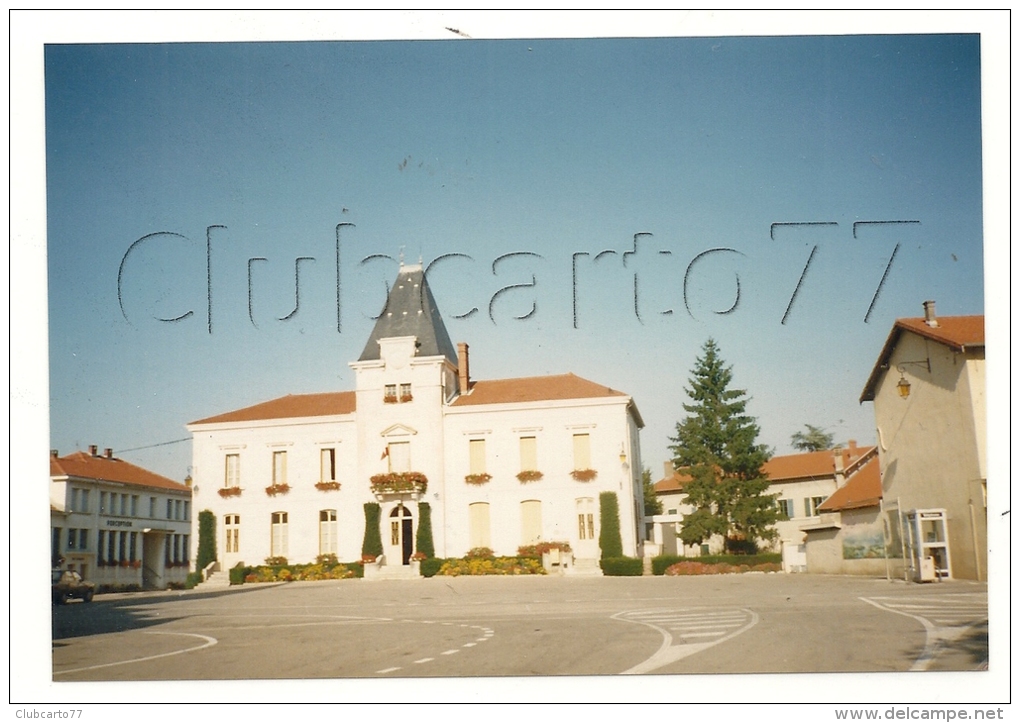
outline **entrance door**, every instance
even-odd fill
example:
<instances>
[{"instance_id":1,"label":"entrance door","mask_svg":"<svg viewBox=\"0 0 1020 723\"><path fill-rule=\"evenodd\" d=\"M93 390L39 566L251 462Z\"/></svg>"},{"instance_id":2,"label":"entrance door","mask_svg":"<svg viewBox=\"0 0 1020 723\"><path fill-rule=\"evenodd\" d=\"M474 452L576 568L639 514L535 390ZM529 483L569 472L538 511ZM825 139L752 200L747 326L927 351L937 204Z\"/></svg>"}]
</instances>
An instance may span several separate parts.
<instances>
[{"instance_id":1,"label":"entrance door","mask_svg":"<svg viewBox=\"0 0 1020 723\"><path fill-rule=\"evenodd\" d=\"M594 498L577 498L576 503L576 535L575 558L590 558L595 559L599 557L599 551L597 533L595 525L595 503Z\"/></svg>"},{"instance_id":2,"label":"entrance door","mask_svg":"<svg viewBox=\"0 0 1020 723\"><path fill-rule=\"evenodd\" d=\"M401 503L390 513L390 535L387 553L387 560L401 559L401 565L408 565L413 551L413 520L410 511Z\"/></svg>"}]
</instances>

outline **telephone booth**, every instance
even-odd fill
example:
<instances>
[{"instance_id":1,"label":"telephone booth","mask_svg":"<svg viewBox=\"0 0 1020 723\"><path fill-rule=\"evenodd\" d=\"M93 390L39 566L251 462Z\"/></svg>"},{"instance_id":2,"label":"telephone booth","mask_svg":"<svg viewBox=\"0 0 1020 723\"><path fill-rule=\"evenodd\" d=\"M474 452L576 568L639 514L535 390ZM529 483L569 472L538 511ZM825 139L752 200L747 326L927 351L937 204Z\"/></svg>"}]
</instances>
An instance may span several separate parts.
<instances>
[{"instance_id":1,"label":"telephone booth","mask_svg":"<svg viewBox=\"0 0 1020 723\"><path fill-rule=\"evenodd\" d=\"M917 509L905 513L906 524L913 577L916 582L927 582L951 578L951 563L948 542L946 513L944 509Z\"/></svg>"}]
</instances>

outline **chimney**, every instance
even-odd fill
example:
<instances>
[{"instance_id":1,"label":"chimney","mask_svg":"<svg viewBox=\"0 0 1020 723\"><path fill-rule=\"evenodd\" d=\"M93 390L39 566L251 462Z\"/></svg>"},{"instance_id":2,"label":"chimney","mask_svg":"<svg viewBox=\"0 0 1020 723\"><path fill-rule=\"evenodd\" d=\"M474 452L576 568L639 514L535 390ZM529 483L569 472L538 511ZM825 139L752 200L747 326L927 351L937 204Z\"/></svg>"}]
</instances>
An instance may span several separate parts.
<instances>
[{"instance_id":1,"label":"chimney","mask_svg":"<svg viewBox=\"0 0 1020 723\"><path fill-rule=\"evenodd\" d=\"M930 327L938 327L939 325L935 315L935 301L931 300L923 302L924 312L924 323Z\"/></svg>"},{"instance_id":2,"label":"chimney","mask_svg":"<svg viewBox=\"0 0 1020 723\"><path fill-rule=\"evenodd\" d=\"M834 452L834 458L835 480L838 488L843 486L845 482L845 469L842 449L836 449Z\"/></svg>"},{"instance_id":3,"label":"chimney","mask_svg":"<svg viewBox=\"0 0 1020 723\"><path fill-rule=\"evenodd\" d=\"M668 460L664 462L664 478L671 478L675 471L672 461Z\"/></svg>"},{"instance_id":4,"label":"chimney","mask_svg":"<svg viewBox=\"0 0 1020 723\"><path fill-rule=\"evenodd\" d=\"M90 445L89 448L89 452L90 456L94 457L98 456L97 455L98 448L97 445Z\"/></svg>"},{"instance_id":5,"label":"chimney","mask_svg":"<svg viewBox=\"0 0 1020 723\"><path fill-rule=\"evenodd\" d=\"M105 448L104 451L104 456L108 459L113 459L113 452L112 448Z\"/></svg>"},{"instance_id":6,"label":"chimney","mask_svg":"<svg viewBox=\"0 0 1020 723\"><path fill-rule=\"evenodd\" d=\"M468 344L461 342L457 344L458 350L458 374L460 393L467 394L469 390L470 379L469 372L469 361Z\"/></svg>"},{"instance_id":7,"label":"chimney","mask_svg":"<svg viewBox=\"0 0 1020 723\"><path fill-rule=\"evenodd\" d=\"M56 449L51 449L50 452L51 457L56 458L59 456L58 450Z\"/></svg>"}]
</instances>

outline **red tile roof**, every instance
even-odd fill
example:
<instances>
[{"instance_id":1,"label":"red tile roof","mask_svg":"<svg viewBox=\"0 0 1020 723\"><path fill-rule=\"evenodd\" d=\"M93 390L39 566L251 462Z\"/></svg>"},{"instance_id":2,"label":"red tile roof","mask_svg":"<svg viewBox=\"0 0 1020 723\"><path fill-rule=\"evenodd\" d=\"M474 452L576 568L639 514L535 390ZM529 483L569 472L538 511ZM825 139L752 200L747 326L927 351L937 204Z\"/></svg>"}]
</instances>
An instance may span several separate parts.
<instances>
[{"instance_id":1,"label":"red tile roof","mask_svg":"<svg viewBox=\"0 0 1020 723\"><path fill-rule=\"evenodd\" d=\"M289 395L248 407L195 421L189 424L206 424L323 416L339 415L353 413L356 407L356 396L354 392L336 392L329 393Z\"/></svg>"},{"instance_id":2,"label":"red tile roof","mask_svg":"<svg viewBox=\"0 0 1020 723\"><path fill-rule=\"evenodd\" d=\"M843 460L843 469L848 478L856 473L872 459L877 459L877 447L873 446L860 447L856 445L835 450L826 450L773 457L763 465L762 471L766 474L771 482L835 477L835 454L839 454ZM675 471L672 476L663 478L653 485L655 492L660 493L680 492L692 478L684 472Z\"/></svg>"},{"instance_id":3,"label":"red tile roof","mask_svg":"<svg viewBox=\"0 0 1020 723\"><path fill-rule=\"evenodd\" d=\"M88 480L105 481L191 493L189 487L115 457L94 456L81 451L62 457L50 456L50 477L71 477Z\"/></svg>"},{"instance_id":4,"label":"red tile roof","mask_svg":"<svg viewBox=\"0 0 1020 723\"><path fill-rule=\"evenodd\" d=\"M665 494L682 491L684 485L691 481L692 477L686 473L678 472L674 472L672 476L664 478L653 485L654 492Z\"/></svg>"},{"instance_id":5,"label":"red tile roof","mask_svg":"<svg viewBox=\"0 0 1020 723\"><path fill-rule=\"evenodd\" d=\"M844 486L840 488L823 503L818 507L819 511L828 512L877 506L882 498L882 488L878 457L874 456L850 478Z\"/></svg>"},{"instance_id":6,"label":"red tile roof","mask_svg":"<svg viewBox=\"0 0 1020 723\"><path fill-rule=\"evenodd\" d=\"M842 458L844 474L851 475L855 468L869 457L878 454L875 446L861 447L853 446L834 450L827 450L772 457L762 468L772 482L799 479L832 478L836 473L835 454L839 453Z\"/></svg>"},{"instance_id":7,"label":"red tile roof","mask_svg":"<svg viewBox=\"0 0 1020 723\"><path fill-rule=\"evenodd\" d=\"M488 404L613 397L626 397L624 393L579 377L571 373L560 375L532 377L472 382L469 393L458 398L451 406L462 406Z\"/></svg>"},{"instance_id":8,"label":"red tile roof","mask_svg":"<svg viewBox=\"0 0 1020 723\"><path fill-rule=\"evenodd\" d=\"M937 317L937 326L929 326L923 318L905 318L896 320L873 368L860 397L860 402L873 401L878 382L882 374L887 370L889 360L903 332L909 331L947 346L957 351L983 350L985 345L984 316L980 315L963 316Z\"/></svg>"}]
</instances>

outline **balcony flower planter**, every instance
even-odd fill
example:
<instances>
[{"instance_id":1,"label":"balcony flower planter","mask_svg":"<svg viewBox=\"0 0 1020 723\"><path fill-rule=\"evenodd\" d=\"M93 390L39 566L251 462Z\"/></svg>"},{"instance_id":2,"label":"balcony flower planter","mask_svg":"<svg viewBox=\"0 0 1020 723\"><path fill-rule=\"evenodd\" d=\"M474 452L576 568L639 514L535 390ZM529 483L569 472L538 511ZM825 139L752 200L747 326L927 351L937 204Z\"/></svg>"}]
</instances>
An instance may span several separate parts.
<instances>
[{"instance_id":1,"label":"balcony flower planter","mask_svg":"<svg viewBox=\"0 0 1020 723\"><path fill-rule=\"evenodd\" d=\"M119 563L120 567L128 568L131 564L130 561L126 560L121 560Z\"/></svg>"},{"instance_id":2,"label":"balcony flower planter","mask_svg":"<svg viewBox=\"0 0 1020 723\"><path fill-rule=\"evenodd\" d=\"M222 497L227 498L231 497L240 496L242 491L241 487L226 487L218 489L218 494Z\"/></svg>"},{"instance_id":3,"label":"balcony flower planter","mask_svg":"<svg viewBox=\"0 0 1020 723\"><path fill-rule=\"evenodd\" d=\"M131 567L135 568L136 569L140 568L141 564L141 560L136 560L131 563Z\"/></svg>"},{"instance_id":4,"label":"balcony flower planter","mask_svg":"<svg viewBox=\"0 0 1020 723\"><path fill-rule=\"evenodd\" d=\"M405 395L401 395L399 399L400 403L407 403L413 401L413 397L410 393Z\"/></svg>"},{"instance_id":5,"label":"balcony flower planter","mask_svg":"<svg viewBox=\"0 0 1020 723\"><path fill-rule=\"evenodd\" d=\"M335 481L321 481L314 484L315 488L319 490L324 492L329 491L338 491L341 486L339 482Z\"/></svg>"},{"instance_id":6,"label":"balcony flower planter","mask_svg":"<svg viewBox=\"0 0 1020 723\"><path fill-rule=\"evenodd\" d=\"M412 492L424 493L427 488L427 479L425 475L419 472L395 473L377 474L370 478L372 491L377 494Z\"/></svg>"},{"instance_id":7,"label":"balcony flower planter","mask_svg":"<svg viewBox=\"0 0 1020 723\"><path fill-rule=\"evenodd\" d=\"M284 483L280 484L274 484L265 488L266 495L274 497L281 494L285 494L289 492L291 488L288 484Z\"/></svg>"},{"instance_id":8,"label":"balcony flower planter","mask_svg":"<svg viewBox=\"0 0 1020 723\"><path fill-rule=\"evenodd\" d=\"M597 477L597 471L592 469L579 469L571 471L571 475L574 480L581 482L589 482Z\"/></svg>"},{"instance_id":9,"label":"balcony flower planter","mask_svg":"<svg viewBox=\"0 0 1020 723\"><path fill-rule=\"evenodd\" d=\"M516 475L518 480L522 483L532 482L541 480L543 477L543 473L537 470L523 470Z\"/></svg>"},{"instance_id":10,"label":"balcony flower planter","mask_svg":"<svg viewBox=\"0 0 1020 723\"><path fill-rule=\"evenodd\" d=\"M479 485L484 484L490 481L492 477L489 473L478 473L476 474L469 474L465 476L465 483L473 485Z\"/></svg>"}]
</instances>

